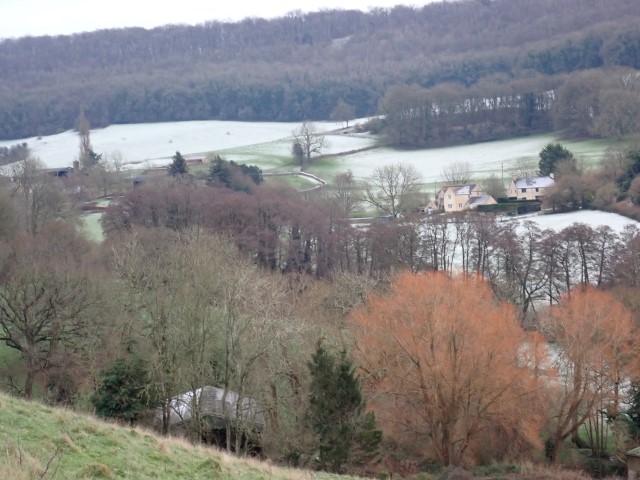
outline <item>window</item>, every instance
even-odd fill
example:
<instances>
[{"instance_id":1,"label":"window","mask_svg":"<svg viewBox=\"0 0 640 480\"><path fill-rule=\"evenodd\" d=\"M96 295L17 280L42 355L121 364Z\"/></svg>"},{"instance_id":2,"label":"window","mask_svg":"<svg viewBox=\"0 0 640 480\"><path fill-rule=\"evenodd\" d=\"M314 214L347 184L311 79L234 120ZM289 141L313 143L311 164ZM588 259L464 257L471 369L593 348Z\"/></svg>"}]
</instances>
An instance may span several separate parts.
<instances>
[{"instance_id":1,"label":"window","mask_svg":"<svg viewBox=\"0 0 640 480\"><path fill-rule=\"evenodd\" d=\"M522 193L526 193L526 188L522 188L521 191Z\"/></svg>"},{"instance_id":2,"label":"window","mask_svg":"<svg viewBox=\"0 0 640 480\"><path fill-rule=\"evenodd\" d=\"M462 206L462 203L459 203L458 206L458 208L462 208L463 204Z\"/></svg>"},{"instance_id":3,"label":"window","mask_svg":"<svg viewBox=\"0 0 640 480\"><path fill-rule=\"evenodd\" d=\"M539 188L536 188L535 191L538 192L539 192Z\"/></svg>"},{"instance_id":4,"label":"window","mask_svg":"<svg viewBox=\"0 0 640 480\"><path fill-rule=\"evenodd\" d=\"M449 199L451 199L451 195L449 193L448 198Z\"/></svg>"},{"instance_id":5,"label":"window","mask_svg":"<svg viewBox=\"0 0 640 480\"><path fill-rule=\"evenodd\" d=\"M451 209L452 208L452 204L448 204L448 208Z\"/></svg>"}]
</instances>

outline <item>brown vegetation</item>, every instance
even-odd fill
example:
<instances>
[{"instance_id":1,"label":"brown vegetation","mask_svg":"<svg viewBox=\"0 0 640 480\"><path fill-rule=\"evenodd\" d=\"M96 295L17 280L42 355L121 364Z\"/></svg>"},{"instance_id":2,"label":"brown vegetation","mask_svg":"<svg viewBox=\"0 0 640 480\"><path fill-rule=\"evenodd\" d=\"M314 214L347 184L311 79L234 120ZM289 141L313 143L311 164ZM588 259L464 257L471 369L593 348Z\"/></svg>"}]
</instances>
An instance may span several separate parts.
<instances>
[{"instance_id":1,"label":"brown vegetation","mask_svg":"<svg viewBox=\"0 0 640 480\"><path fill-rule=\"evenodd\" d=\"M543 440L553 461L569 443L586 444L574 433L588 431L587 443L596 459L611 451L603 424L610 421L621 430L622 382L637 379L636 331L639 315L640 230L632 225L619 234L609 228L575 224L557 233L526 221L519 228L488 215L410 216L357 228L348 223L349 197L327 198L257 185L246 193L194 180L187 183L164 178L160 184L137 187L113 201L104 215L107 239L101 246L84 241L66 222L74 201L52 176L63 210L43 210L34 229L25 195L33 182L46 180L35 173L0 197L0 215L7 220L0 231L0 337L12 365L1 378L16 393L86 408L85 398L95 389L101 370L122 358L146 358L147 393L164 407L164 431L171 434L167 399L209 384L261 401L267 426L260 433L238 415L228 423L223 448L244 453L259 439L263 454L283 462L312 466L318 442L306 419L310 381L307 363L319 338L336 351L352 345L369 405L376 412L386 437L387 464L359 465L347 462L348 471L417 470L421 462L469 466L524 459L543 459ZM629 166L613 153L606 169L629 174ZM206 437L202 423L194 423L187 433L194 442ZM546 359L541 333L562 351ZM354 187L346 177L344 195ZM66 182L86 174L72 172ZM621 434L617 446L627 445Z\"/></svg>"}]
</instances>

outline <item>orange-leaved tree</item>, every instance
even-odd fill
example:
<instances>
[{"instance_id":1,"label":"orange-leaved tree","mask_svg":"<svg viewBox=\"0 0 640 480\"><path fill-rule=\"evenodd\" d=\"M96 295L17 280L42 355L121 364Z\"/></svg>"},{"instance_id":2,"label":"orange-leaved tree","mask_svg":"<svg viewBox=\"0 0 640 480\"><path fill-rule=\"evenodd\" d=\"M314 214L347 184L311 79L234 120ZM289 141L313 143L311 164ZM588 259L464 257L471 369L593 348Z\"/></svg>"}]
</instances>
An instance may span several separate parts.
<instances>
[{"instance_id":1,"label":"orange-leaved tree","mask_svg":"<svg viewBox=\"0 0 640 480\"><path fill-rule=\"evenodd\" d=\"M440 273L417 274L404 273L396 276L387 295L372 295L366 305L356 310L352 318L352 325L356 339L355 353L361 366L363 383L369 388L370 402L387 436L414 446L419 445L423 455L446 465L460 465L472 461L470 453L497 433L506 446L516 446L520 449L540 446L540 416L535 407L539 390L536 377L537 367L541 362L535 341L522 330L511 307L496 301L487 283L477 277L451 276Z\"/></svg>"},{"instance_id":2,"label":"orange-leaved tree","mask_svg":"<svg viewBox=\"0 0 640 480\"><path fill-rule=\"evenodd\" d=\"M620 402L620 388L624 381L635 375L634 370L637 366L637 350L634 345L632 315L612 294L589 286L580 286L567 293L558 306L552 308L542 323L542 330L555 345L554 363L557 370L558 381L550 383L552 412L548 427L553 448L550 453L552 461L557 462L560 447L571 434L577 442L579 428L588 421L591 447L595 454L604 454L606 436L600 431L604 414L607 421L615 420Z\"/></svg>"}]
</instances>

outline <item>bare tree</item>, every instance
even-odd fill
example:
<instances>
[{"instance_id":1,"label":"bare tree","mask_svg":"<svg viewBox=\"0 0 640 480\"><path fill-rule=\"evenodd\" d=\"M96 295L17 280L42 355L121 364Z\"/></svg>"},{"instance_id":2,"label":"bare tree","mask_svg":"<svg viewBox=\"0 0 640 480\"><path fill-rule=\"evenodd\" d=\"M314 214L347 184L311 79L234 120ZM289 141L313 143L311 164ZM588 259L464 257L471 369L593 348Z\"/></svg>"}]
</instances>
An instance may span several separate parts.
<instances>
[{"instance_id":1,"label":"bare tree","mask_svg":"<svg viewBox=\"0 0 640 480\"><path fill-rule=\"evenodd\" d=\"M34 234L40 231L46 222L62 216L66 209L65 198L60 181L45 172L44 165L39 159L30 157L20 162L16 162L12 167L12 176L15 187L12 194L22 200L18 203L22 206L27 232Z\"/></svg>"},{"instance_id":2,"label":"bare tree","mask_svg":"<svg viewBox=\"0 0 640 480\"><path fill-rule=\"evenodd\" d=\"M492 173L484 182L483 186L486 193L490 195L495 199L502 198L506 196L506 189L503 180L496 175Z\"/></svg>"},{"instance_id":3,"label":"bare tree","mask_svg":"<svg viewBox=\"0 0 640 480\"><path fill-rule=\"evenodd\" d=\"M312 157L320 155L330 145L323 134L319 133L315 124L311 122L305 121L300 128L292 132L293 140L293 149L294 155L303 167L310 161Z\"/></svg>"},{"instance_id":4,"label":"bare tree","mask_svg":"<svg viewBox=\"0 0 640 480\"><path fill-rule=\"evenodd\" d=\"M334 178L333 189L333 196L343 208L345 213L348 215L354 212L362 198L362 193L354 178L352 170L347 170L349 171L337 173Z\"/></svg>"},{"instance_id":5,"label":"bare tree","mask_svg":"<svg viewBox=\"0 0 640 480\"><path fill-rule=\"evenodd\" d=\"M516 160L516 165L511 171L512 176L516 178L530 178L536 175L537 166L537 162L532 159L525 157L521 157Z\"/></svg>"},{"instance_id":6,"label":"bare tree","mask_svg":"<svg viewBox=\"0 0 640 480\"><path fill-rule=\"evenodd\" d=\"M571 436L578 440L578 430L586 421L599 415L598 410L607 412L614 420L621 401L619 387L623 378L628 377L634 365L633 359L638 357L634 347L633 324L631 313L609 293L590 287L579 287L566 294L559 306L553 307L549 315L542 323L542 330L558 347L555 352L555 366L559 380L550 385L551 395L550 439L552 447L551 458L554 463L558 463L560 450L565 440Z\"/></svg>"},{"instance_id":7,"label":"bare tree","mask_svg":"<svg viewBox=\"0 0 640 480\"><path fill-rule=\"evenodd\" d=\"M629 155L629 149L616 144L611 146L606 149L600 161L600 165L607 178L614 181L618 181L627 171L631 163L631 159Z\"/></svg>"},{"instance_id":8,"label":"bare tree","mask_svg":"<svg viewBox=\"0 0 640 480\"><path fill-rule=\"evenodd\" d=\"M162 429L165 434L169 432L173 405L171 398L184 391L196 392L203 384L212 383L224 390L222 401L227 431L227 450L241 452L243 435L232 435L232 431L244 433L244 437L254 434L251 420L242 409L248 395L260 389L260 380L265 378L265 371L274 354L300 326L286 321L288 305L284 300L284 284L279 277L260 272L229 240L193 229L179 233L158 229L152 234L142 231L136 232L121 246L115 250L115 269L129 298L138 309L135 316L147 344L153 388L162 400ZM196 422L192 434L201 439L201 426ZM238 395L237 401L226 402L227 395ZM195 405L192 415L197 419L199 414Z\"/></svg>"},{"instance_id":9,"label":"bare tree","mask_svg":"<svg viewBox=\"0 0 640 480\"><path fill-rule=\"evenodd\" d=\"M17 232L19 223L18 218L18 213L12 200L7 192L0 190L0 239L10 238Z\"/></svg>"},{"instance_id":10,"label":"bare tree","mask_svg":"<svg viewBox=\"0 0 640 480\"><path fill-rule=\"evenodd\" d=\"M456 161L443 168L442 175L445 183L449 185L460 185L469 183L471 180L471 167L468 162Z\"/></svg>"},{"instance_id":11,"label":"bare tree","mask_svg":"<svg viewBox=\"0 0 640 480\"><path fill-rule=\"evenodd\" d=\"M339 101L334 108L331 113L331 119L335 121L339 121L345 125L345 129L349 127L349 121L355 117L356 113L354 107L343 100L339 100Z\"/></svg>"},{"instance_id":12,"label":"bare tree","mask_svg":"<svg viewBox=\"0 0 640 480\"><path fill-rule=\"evenodd\" d=\"M411 201L415 199L420 190L422 178L419 172L411 164L398 163L375 169L369 181L364 183L364 200L374 206L381 212L396 217L403 211L416 205L410 205Z\"/></svg>"},{"instance_id":13,"label":"bare tree","mask_svg":"<svg viewBox=\"0 0 640 480\"><path fill-rule=\"evenodd\" d=\"M21 393L27 398L31 397L36 376L41 373L48 375L57 361L68 362L68 356L63 353L67 348L73 349L85 337L89 311L95 304L95 298L91 293L90 281L80 252L88 248L86 243L72 227L62 228L56 225L50 227L44 235L22 237L16 244L16 250L12 259L5 264L0 291L0 340L20 354L24 363L26 373Z\"/></svg>"}]
</instances>

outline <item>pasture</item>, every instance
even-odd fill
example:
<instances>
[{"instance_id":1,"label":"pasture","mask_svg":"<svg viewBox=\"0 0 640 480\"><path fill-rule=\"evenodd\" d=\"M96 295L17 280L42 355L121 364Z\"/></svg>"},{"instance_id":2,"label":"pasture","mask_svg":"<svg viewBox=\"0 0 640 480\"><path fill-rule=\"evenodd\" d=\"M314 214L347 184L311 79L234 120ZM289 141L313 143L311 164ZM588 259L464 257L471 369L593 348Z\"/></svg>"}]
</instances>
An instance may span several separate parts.
<instances>
[{"instance_id":1,"label":"pasture","mask_svg":"<svg viewBox=\"0 0 640 480\"><path fill-rule=\"evenodd\" d=\"M127 170L143 170L155 166L168 164L177 150L186 155L217 153L228 160L260 166L265 173L289 172L297 167L291 154L292 133L301 123L201 121L150 124L116 125L91 131L91 140L94 150L108 158L120 155ZM469 164L473 178L479 182L493 174L507 183L518 167L525 163L533 170L537 167L539 151L548 143L560 141L553 133L475 144L417 150L400 150L377 145L381 139L371 134L344 134L340 132L340 123L317 122L316 126L320 132L338 132L326 135L328 146L321 157L312 160L306 170L331 183L335 174L351 169L357 182L366 180L376 168L399 162L413 165L422 176L425 191L433 195L441 185L444 169L453 162L464 162ZM79 141L76 132L68 131L56 135L0 142L0 147L26 141L34 154L49 168L71 166L78 153ZM583 167L597 166L604 152L613 142L596 140L576 141L561 141L574 154ZM288 185L301 190L312 187L313 183L298 177L267 177L267 183ZM84 216L84 227L91 239L99 240L101 236L98 213ZM193 170L204 170L208 166L204 165ZM597 219L590 215L589 221Z\"/></svg>"},{"instance_id":2,"label":"pasture","mask_svg":"<svg viewBox=\"0 0 640 480\"><path fill-rule=\"evenodd\" d=\"M299 127L298 123L204 121L191 121L150 124L116 125L90 131L94 151L107 157L121 155L126 169L140 169L169 163L177 150L184 155L218 153L228 160L259 165L266 172L288 171L295 167L291 152L292 132ZM442 180L442 170L452 162L468 162L475 178L481 179L493 174L509 179L520 162L527 161L535 168L540 150L548 143L560 140L553 134L539 135L477 144L417 150L401 150L385 147L373 148L380 139L373 135L363 134L344 135L339 133L326 136L329 145L321 159L313 160L306 170L329 179L337 172L351 169L357 179L365 180L375 168L391 163L400 162L412 164L421 174L428 189ZM79 140L76 132L68 131L55 135L0 142L0 146L7 146L20 142L27 142L33 154L49 168L71 166L78 154ZM611 142L590 140L561 142L586 166L595 166ZM317 122L318 130L326 132L341 128L339 123Z\"/></svg>"}]
</instances>

